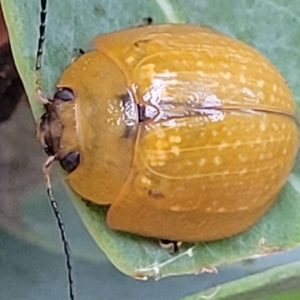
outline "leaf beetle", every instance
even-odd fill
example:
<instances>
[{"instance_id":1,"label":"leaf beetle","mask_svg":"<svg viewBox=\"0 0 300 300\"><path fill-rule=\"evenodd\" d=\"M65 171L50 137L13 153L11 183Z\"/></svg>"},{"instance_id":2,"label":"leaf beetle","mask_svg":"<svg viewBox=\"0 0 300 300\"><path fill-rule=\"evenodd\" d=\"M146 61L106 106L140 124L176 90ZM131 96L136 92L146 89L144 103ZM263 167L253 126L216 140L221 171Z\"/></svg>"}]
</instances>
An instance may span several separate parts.
<instances>
[{"instance_id":1,"label":"leaf beetle","mask_svg":"<svg viewBox=\"0 0 300 300\"><path fill-rule=\"evenodd\" d=\"M271 207L292 168L298 147L296 116L296 107L288 87L276 68L262 55L248 45L206 28L191 25L163 24L128 29L95 37L94 43L95 50L83 54L64 71L57 85L58 89L52 100L47 100L45 105L46 111L40 122L39 131L42 142L51 158L58 161L69 173L66 177L67 183L77 194L97 205L110 205L106 220L111 228L144 236L173 241L211 241L231 236L249 228Z\"/></svg>"},{"instance_id":2,"label":"leaf beetle","mask_svg":"<svg viewBox=\"0 0 300 300\"><path fill-rule=\"evenodd\" d=\"M73 282L69 248L63 223L52 194L48 170L53 161L58 161L67 172L66 181L78 195L96 205L110 205L107 217L108 225L114 229L159 239L161 247L177 251L183 241L209 241L231 236L249 228L265 213L274 202L292 167L298 147L296 116L296 107L291 94L284 80L274 66L263 56L249 46L209 29L197 26L168 24L139 27L99 36L94 40L95 50L83 54L65 70L57 85L57 91L52 99L47 99L40 90L39 72L45 27L46 0L41 0L42 8L37 63L38 98L44 103L46 112L41 118L38 128L39 137L49 157L44 167L48 185L49 198L57 218L63 242L67 263L70 300L74 299Z\"/></svg>"},{"instance_id":3,"label":"leaf beetle","mask_svg":"<svg viewBox=\"0 0 300 300\"><path fill-rule=\"evenodd\" d=\"M209 241L231 236L245 230L255 223L273 204L293 165L298 148L298 137L296 119L296 106L286 83L274 66L262 55L250 46L209 29L193 25L161 24L127 29L99 36L94 39L95 50L83 54L64 71L57 85L57 91L52 99L47 99L39 92L39 96L45 105L46 112L42 117L38 129L40 138L49 157L48 166L56 159L67 172L66 181L77 194L97 205L110 205L107 220L109 226L114 229L169 241Z\"/></svg>"}]
</instances>

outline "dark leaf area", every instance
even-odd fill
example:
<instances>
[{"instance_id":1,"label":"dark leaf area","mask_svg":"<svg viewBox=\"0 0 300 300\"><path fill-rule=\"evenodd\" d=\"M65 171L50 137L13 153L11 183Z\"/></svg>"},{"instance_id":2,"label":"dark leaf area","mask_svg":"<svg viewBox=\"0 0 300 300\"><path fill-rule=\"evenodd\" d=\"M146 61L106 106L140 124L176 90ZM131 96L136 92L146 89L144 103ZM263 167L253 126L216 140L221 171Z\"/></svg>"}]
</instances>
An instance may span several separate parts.
<instances>
[{"instance_id":1,"label":"dark leaf area","mask_svg":"<svg viewBox=\"0 0 300 300\"><path fill-rule=\"evenodd\" d=\"M21 81L15 67L9 43L6 43L0 46L0 108L1 106L0 113L0 123L8 119L11 115L15 109L21 98L24 93L24 89Z\"/></svg>"}]
</instances>

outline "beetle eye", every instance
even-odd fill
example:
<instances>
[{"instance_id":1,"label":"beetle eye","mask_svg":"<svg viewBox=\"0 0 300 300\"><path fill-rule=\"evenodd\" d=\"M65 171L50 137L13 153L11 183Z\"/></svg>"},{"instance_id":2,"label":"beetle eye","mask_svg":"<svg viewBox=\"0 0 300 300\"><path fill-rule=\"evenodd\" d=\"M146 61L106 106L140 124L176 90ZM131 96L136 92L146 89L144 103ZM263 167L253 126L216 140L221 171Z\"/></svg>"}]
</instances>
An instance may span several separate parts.
<instances>
[{"instance_id":1,"label":"beetle eye","mask_svg":"<svg viewBox=\"0 0 300 300\"><path fill-rule=\"evenodd\" d=\"M69 153L62 158L60 160L60 164L64 170L65 170L68 172L72 172L76 169L79 164L80 159L80 155L78 151L74 151Z\"/></svg>"},{"instance_id":2,"label":"beetle eye","mask_svg":"<svg viewBox=\"0 0 300 300\"><path fill-rule=\"evenodd\" d=\"M72 89L68 88L59 88L57 92L54 95L54 99L59 99L57 100L65 101L65 102L74 100L75 97Z\"/></svg>"}]
</instances>

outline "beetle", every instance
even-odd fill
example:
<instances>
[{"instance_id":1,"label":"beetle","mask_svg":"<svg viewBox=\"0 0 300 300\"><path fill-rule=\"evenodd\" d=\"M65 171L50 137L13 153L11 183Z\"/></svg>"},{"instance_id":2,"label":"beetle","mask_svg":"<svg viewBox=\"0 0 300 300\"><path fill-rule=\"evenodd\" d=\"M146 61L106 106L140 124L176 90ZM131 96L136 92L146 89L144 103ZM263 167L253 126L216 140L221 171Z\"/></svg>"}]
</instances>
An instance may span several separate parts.
<instances>
[{"instance_id":1,"label":"beetle","mask_svg":"<svg viewBox=\"0 0 300 300\"><path fill-rule=\"evenodd\" d=\"M244 231L260 219L273 204L293 165L298 147L295 103L287 85L278 71L264 56L248 45L207 28L191 25L161 24L128 29L99 36L94 39L95 50L83 54L64 71L57 85L57 91L52 99L45 101L46 113L42 116L39 128L39 136L51 161L57 160L69 173L66 177L67 184L79 195L97 205L109 205L107 220L109 226L113 229L164 240L179 241L211 241L231 236Z\"/></svg>"}]
</instances>

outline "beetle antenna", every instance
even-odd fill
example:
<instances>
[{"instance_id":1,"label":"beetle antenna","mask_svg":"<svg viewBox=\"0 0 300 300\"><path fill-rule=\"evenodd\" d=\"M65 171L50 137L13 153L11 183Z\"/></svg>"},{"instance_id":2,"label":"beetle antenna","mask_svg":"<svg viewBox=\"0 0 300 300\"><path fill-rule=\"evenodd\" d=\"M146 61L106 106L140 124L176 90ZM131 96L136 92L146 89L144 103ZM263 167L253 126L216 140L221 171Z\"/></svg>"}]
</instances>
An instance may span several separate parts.
<instances>
[{"instance_id":1,"label":"beetle antenna","mask_svg":"<svg viewBox=\"0 0 300 300\"><path fill-rule=\"evenodd\" d=\"M64 252L66 260L67 273L69 288L69 296L70 300L75 300L73 284L74 283L72 269L71 258L71 254L67 236L63 219L62 215L59 209L57 201L55 200L53 195L50 177L50 168L52 163L56 160L56 156L54 155L48 158L43 167L43 170L46 182L47 188L47 194L53 211L55 216L60 233L61 238Z\"/></svg>"},{"instance_id":2,"label":"beetle antenna","mask_svg":"<svg viewBox=\"0 0 300 300\"><path fill-rule=\"evenodd\" d=\"M66 261L68 283L69 287L69 300L75 300L73 284L74 283L73 278L72 268L71 261L71 254L67 236L64 223L63 218L59 209L58 204L54 198L51 185L50 175L50 168L52 163L56 160L56 156L50 156L45 163L43 167L43 170L46 182L48 198L55 216L60 233L62 243ZM45 38L46 18L47 10L46 12L47 0L40 0L41 9L40 14L40 22L39 31L38 48L36 58L36 64L35 68L36 74L36 91L37 97L44 105L49 104L49 100L44 96L41 90L41 62Z\"/></svg>"},{"instance_id":3,"label":"beetle antenna","mask_svg":"<svg viewBox=\"0 0 300 300\"><path fill-rule=\"evenodd\" d=\"M36 56L36 64L35 68L36 74L36 81L37 89L40 89L41 85L41 71L40 73L41 67L41 62L43 51L43 47L45 39L46 18L47 13L46 8L47 4L47 0L41 0L40 3L41 7L40 14L39 36L38 41L38 48Z\"/></svg>"}]
</instances>

